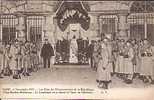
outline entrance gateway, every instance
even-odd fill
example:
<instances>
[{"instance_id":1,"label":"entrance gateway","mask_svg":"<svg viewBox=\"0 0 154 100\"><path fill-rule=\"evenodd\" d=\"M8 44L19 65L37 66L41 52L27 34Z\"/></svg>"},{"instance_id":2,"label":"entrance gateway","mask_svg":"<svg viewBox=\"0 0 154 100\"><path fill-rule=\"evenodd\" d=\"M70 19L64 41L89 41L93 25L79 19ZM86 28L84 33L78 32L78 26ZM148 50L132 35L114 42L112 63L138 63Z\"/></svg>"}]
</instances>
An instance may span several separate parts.
<instances>
[{"instance_id":1,"label":"entrance gateway","mask_svg":"<svg viewBox=\"0 0 154 100\"><path fill-rule=\"evenodd\" d=\"M88 51L87 53L89 42L88 37L84 37L82 31L82 30L87 31L89 27L90 22L90 18L87 13L85 8L82 2L70 2L64 1L60 6L57 11L56 14L57 24L60 30L63 32L62 39L58 39L56 43L56 64L88 64Z\"/></svg>"}]
</instances>

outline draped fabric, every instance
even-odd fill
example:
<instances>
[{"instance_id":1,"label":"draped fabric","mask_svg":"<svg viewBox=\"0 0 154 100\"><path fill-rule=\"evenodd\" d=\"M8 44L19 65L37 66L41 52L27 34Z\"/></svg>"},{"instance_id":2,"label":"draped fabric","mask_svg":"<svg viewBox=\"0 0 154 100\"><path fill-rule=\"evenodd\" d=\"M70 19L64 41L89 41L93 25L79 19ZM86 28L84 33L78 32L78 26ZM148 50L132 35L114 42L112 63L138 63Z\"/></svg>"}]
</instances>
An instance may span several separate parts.
<instances>
[{"instance_id":1,"label":"draped fabric","mask_svg":"<svg viewBox=\"0 0 154 100\"><path fill-rule=\"evenodd\" d=\"M72 39L70 45L70 63L78 63L77 53L78 51L78 47L76 39Z\"/></svg>"},{"instance_id":2,"label":"draped fabric","mask_svg":"<svg viewBox=\"0 0 154 100\"><path fill-rule=\"evenodd\" d=\"M89 17L87 12L86 11L83 7L83 6L80 1L76 2L69 2L65 1L65 3L64 1L58 10L57 15L56 13L57 23L59 27L62 31L66 31L65 30L69 24L74 23L80 23L82 28L85 30L87 30L89 27L90 21L90 17Z\"/></svg>"}]
</instances>

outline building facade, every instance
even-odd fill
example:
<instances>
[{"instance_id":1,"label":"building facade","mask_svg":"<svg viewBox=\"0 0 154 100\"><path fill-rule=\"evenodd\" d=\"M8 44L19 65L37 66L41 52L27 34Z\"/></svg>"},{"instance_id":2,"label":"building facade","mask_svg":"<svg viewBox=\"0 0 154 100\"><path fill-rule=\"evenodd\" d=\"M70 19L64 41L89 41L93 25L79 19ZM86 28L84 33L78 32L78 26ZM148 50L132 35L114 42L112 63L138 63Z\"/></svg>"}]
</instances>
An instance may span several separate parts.
<instances>
[{"instance_id":1,"label":"building facade","mask_svg":"<svg viewBox=\"0 0 154 100\"><path fill-rule=\"evenodd\" d=\"M128 38L142 39L147 38L154 45L154 3L153 1L80 1L76 2L64 1L37 0L36 0L1 0L0 5L0 40L4 42L11 41L17 38L22 40L26 40L36 42L42 42L47 37L53 44L59 39L66 38L70 38L74 35L85 38L94 39L97 37L101 38L105 35L111 35L113 39L117 38L130 39Z\"/></svg>"}]
</instances>

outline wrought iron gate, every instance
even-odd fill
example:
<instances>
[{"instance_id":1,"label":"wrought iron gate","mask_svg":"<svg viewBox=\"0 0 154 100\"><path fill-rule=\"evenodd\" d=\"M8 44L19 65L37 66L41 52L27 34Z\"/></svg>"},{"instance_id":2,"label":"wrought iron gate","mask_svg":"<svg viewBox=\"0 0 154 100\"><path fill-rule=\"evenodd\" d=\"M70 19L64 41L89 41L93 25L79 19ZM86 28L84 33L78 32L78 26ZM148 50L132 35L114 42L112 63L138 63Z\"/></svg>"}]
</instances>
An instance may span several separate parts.
<instances>
[{"instance_id":1,"label":"wrought iron gate","mask_svg":"<svg viewBox=\"0 0 154 100\"><path fill-rule=\"evenodd\" d=\"M1 28L2 26L1 31L2 34L1 35L1 40L4 42L10 42L16 39L16 25L18 24L18 20L17 20L16 16L8 14L3 14L5 15L1 15Z\"/></svg>"},{"instance_id":2,"label":"wrought iron gate","mask_svg":"<svg viewBox=\"0 0 154 100\"><path fill-rule=\"evenodd\" d=\"M43 23L44 19L43 18L45 17L41 16L28 16L27 19L27 30L28 40L32 41L33 42L41 42L42 40L43 27Z\"/></svg>"},{"instance_id":3,"label":"wrought iron gate","mask_svg":"<svg viewBox=\"0 0 154 100\"><path fill-rule=\"evenodd\" d=\"M131 12L131 13L128 17L128 19L127 19L130 26L130 38L134 38L139 40L142 39L146 38L147 39L151 42L152 45L154 45L154 33L153 35L154 31L154 1L135 1L132 5L131 10L130 8Z\"/></svg>"},{"instance_id":4,"label":"wrought iron gate","mask_svg":"<svg viewBox=\"0 0 154 100\"><path fill-rule=\"evenodd\" d=\"M116 15L104 15L100 17L100 31L101 35L110 34L111 34L113 38L115 38L117 31L117 29L118 19Z\"/></svg>"}]
</instances>

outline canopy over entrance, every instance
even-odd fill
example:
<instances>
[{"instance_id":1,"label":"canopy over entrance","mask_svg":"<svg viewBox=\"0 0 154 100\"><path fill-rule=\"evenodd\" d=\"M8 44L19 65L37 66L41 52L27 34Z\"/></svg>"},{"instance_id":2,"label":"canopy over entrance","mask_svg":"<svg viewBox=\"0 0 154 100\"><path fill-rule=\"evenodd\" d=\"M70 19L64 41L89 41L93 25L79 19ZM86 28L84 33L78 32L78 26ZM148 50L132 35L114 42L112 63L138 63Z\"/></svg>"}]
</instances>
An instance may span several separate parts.
<instances>
[{"instance_id":1,"label":"canopy over entrance","mask_svg":"<svg viewBox=\"0 0 154 100\"><path fill-rule=\"evenodd\" d=\"M80 23L82 28L85 30L87 30L89 27L90 21L90 17L89 17L86 9L85 8L87 7L83 7L86 5L82 5L84 4L80 1L76 2L64 1L60 4L60 6L57 11L56 14L57 22L59 27L62 31L66 31L65 30L68 26L69 24L76 23Z\"/></svg>"}]
</instances>

